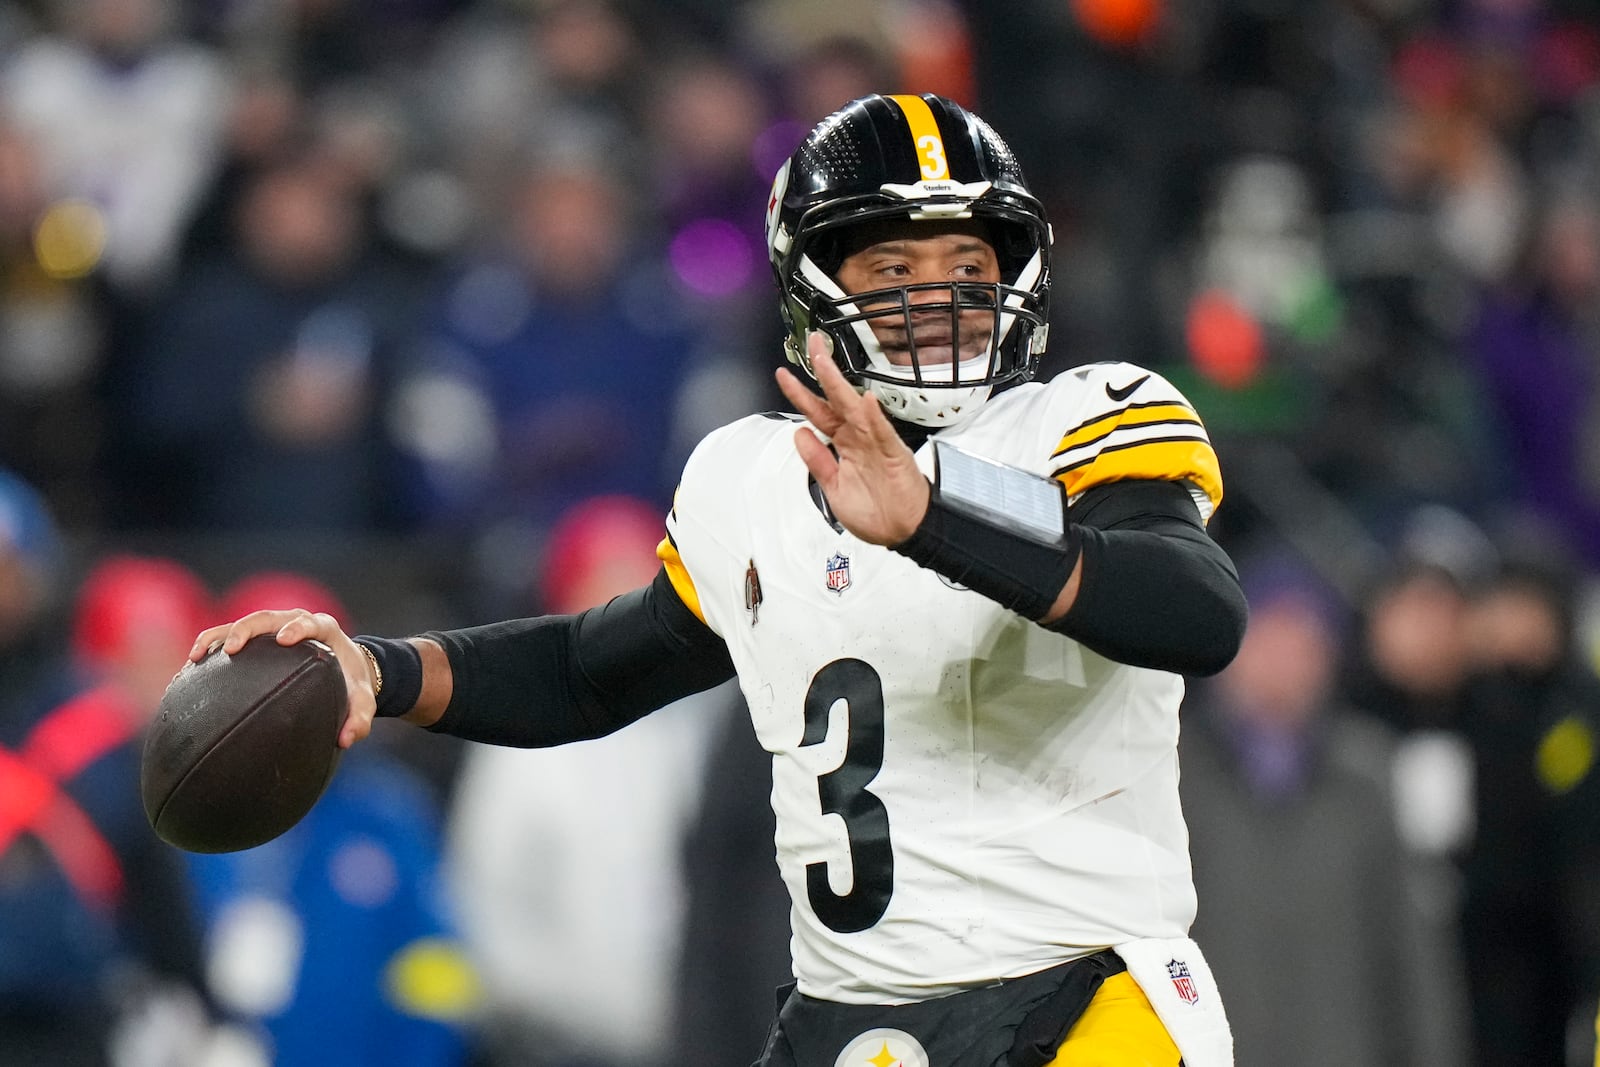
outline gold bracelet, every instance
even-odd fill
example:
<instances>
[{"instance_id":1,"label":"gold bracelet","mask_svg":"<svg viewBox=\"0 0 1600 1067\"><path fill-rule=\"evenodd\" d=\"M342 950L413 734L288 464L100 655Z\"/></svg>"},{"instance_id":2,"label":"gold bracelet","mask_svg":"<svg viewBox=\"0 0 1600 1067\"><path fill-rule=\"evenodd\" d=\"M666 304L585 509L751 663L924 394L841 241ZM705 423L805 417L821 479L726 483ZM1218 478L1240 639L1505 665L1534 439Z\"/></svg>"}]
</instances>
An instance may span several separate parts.
<instances>
[{"instance_id":1,"label":"gold bracelet","mask_svg":"<svg viewBox=\"0 0 1600 1067\"><path fill-rule=\"evenodd\" d=\"M365 655L371 669L373 680L373 691L375 697L381 693L383 685L383 677L381 669L371 648L362 642L355 642Z\"/></svg>"}]
</instances>

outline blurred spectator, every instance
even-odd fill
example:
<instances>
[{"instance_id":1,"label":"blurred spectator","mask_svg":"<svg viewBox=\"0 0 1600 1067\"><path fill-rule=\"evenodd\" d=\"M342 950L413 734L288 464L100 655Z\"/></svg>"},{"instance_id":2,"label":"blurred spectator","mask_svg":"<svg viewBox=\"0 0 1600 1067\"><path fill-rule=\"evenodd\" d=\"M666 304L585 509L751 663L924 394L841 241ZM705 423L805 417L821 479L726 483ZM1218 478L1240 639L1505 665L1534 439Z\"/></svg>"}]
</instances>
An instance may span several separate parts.
<instances>
[{"instance_id":1,"label":"blurred spectator","mask_svg":"<svg viewBox=\"0 0 1600 1067\"><path fill-rule=\"evenodd\" d=\"M1450 509L1432 505L1414 510L1405 525L1390 568L1365 595L1357 629L1348 652L1343 686L1351 704L1389 725L1397 734L1394 783L1402 838L1412 850L1446 862L1440 868L1439 904L1455 923L1460 891L1451 874L1472 839L1474 814L1472 756L1462 728L1468 681L1477 664L1471 636L1471 599L1491 576L1498 561L1491 541L1475 524Z\"/></svg>"},{"instance_id":2,"label":"blurred spectator","mask_svg":"<svg viewBox=\"0 0 1600 1067\"><path fill-rule=\"evenodd\" d=\"M1600 831L1600 681L1575 648L1573 571L1568 560L1523 552L1512 554L1500 577L1474 602L1473 613L1476 676L1463 725L1475 756L1477 832L1466 861L1462 927L1479 1067L1585 1062L1589 1058L1587 1024L1600 989ZM1584 1050L1581 1060L1571 1053L1575 1043Z\"/></svg>"},{"instance_id":3,"label":"blurred spectator","mask_svg":"<svg viewBox=\"0 0 1600 1067\"><path fill-rule=\"evenodd\" d=\"M469 5L467 0L384 0L362 3L351 0L302 0L298 2L246 3L211 2L192 4L196 35L215 42L232 56L252 58L270 56L291 66L297 83L313 94L333 84L358 80L385 80L407 72L427 49L439 24L454 12Z\"/></svg>"},{"instance_id":4,"label":"blurred spectator","mask_svg":"<svg viewBox=\"0 0 1600 1067\"><path fill-rule=\"evenodd\" d=\"M1468 624L1470 598L1492 574L1497 562L1487 538L1465 519L1442 508L1423 508L1414 513L1410 525L1414 532L1424 525L1455 524L1459 531L1451 539L1471 542L1453 554L1447 546L1431 547L1413 535L1402 540L1389 571L1367 595L1352 679L1347 683L1368 710L1399 731L1459 727L1460 693L1473 657Z\"/></svg>"},{"instance_id":5,"label":"blurred spectator","mask_svg":"<svg viewBox=\"0 0 1600 1067\"><path fill-rule=\"evenodd\" d=\"M86 206L75 245L81 252L70 273L78 276L100 269L120 296L138 302L166 284L183 230L216 170L228 93L228 73L217 55L183 35L184 9L174 0L54 0L45 6L54 25L25 43L11 58L2 74L7 115L40 143L49 185L59 198L80 201Z\"/></svg>"},{"instance_id":6,"label":"blurred spectator","mask_svg":"<svg viewBox=\"0 0 1600 1067\"><path fill-rule=\"evenodd\" d=\"M380 738L345 754L324 795L302 821L276 840L238 853L189 856L189 868L207 917L207 971L217 1000L231 1014L255 1027L275 1067L456 1067L467 1062L477 983L455 937L453 911L439 874L441 814L424 784ZM325 585L297 571L273 571L248 574L222 595L220 610L238 615L262 608L298 606L348 619L340 600Z\"/></svg>"},{"instance_id":7,"label":"blurred spectator","mask_svg":"<svg viewBox=\"0 0 1600 1067\"><path fill-rule=\"evenodd\" d=\"M205 188L204 195L185 229L179 258L182 266L215 259L236 242L238 205L253 176L285 156L306 139L310 102L291 74L279 64L260 60L238 62L222 123L217 172Z\"/></svg>"},{"instance_id":8,"label":"blurred spectator","mask_svg":"<svg viewBox=\"0 0 1600 1067\"><path fill-rule=\"evenodd\" d=\"M500 178L533 150L548 155L610 143L620 146L611 163L626 168L641 136L643 111L654 65L675 19L666 13L646 32L637 17L655 7L605 0L540 0L524 5L470 4L439 34L423 74L420 107L422 126L461 174L482 208L492 205Z\"/></svg>"},{"instance_id":9,"label":"blurred spectator","mask_svg":"<svg viewBox=\"0 0 1600 1067\"><path fill-rule=\"evenodd\" d=\"M751 0L739 14L737 30L743 53L782 73L789 107L806 127L861 94L856 79L865 70L871 74L868 92L930 92L949 97L968 107L976 106L973 61L967 15L954 0L907 0L891 3L860 3L849 0Z\"/></svg>"},{"instance_id":10,"label":"blurred spectator","mask_svg":"<svg viewBox=\"0 0 1600 1067\"><path fill-rule=\"evenodd\" d=\"M762 86L754 75L730 60L702 53L680 59L661 73L648 114L652 161L650 181L668 238L671 263L687 294L713 307L732 305L734 314L747 314L756 299L765 301L772 286L766 259L764 217L774 171L756 157L756 144L773 117Z\"/></svg>"},{"instance_id":11,"label":"blurred spectator","mask_svg":"<svg viewBox=\"0 0 1600 1067\"><path fill-rule=\"evenodd\" d=\"M766 138L781 137L788 126L777 119L763 85L749 69L725 57L703 53L680 58L663 70L649 110L650 182L657 200L674 284L703 339L687 380L679 387L670 450L682 457L708 432L735 417L780 405L766 356L781 344L780 324L771 311L772 278L766 255L765 210L777 164L763 155ZM798 143L798 133L781 144L786 154Z\"/></svg>"},{"instance_id":12,"label":"blurred spectator","mask_svg":"<svg viewBox=\"0 0 1600 1067\"><path fill-rule=\"evenodd\" d=\"M183 633L198 621L193 609L205 599L197 579L167 561L108 560L90 574L65 626L60 549L53 521L33 488L0 470L0 945L0 1063L100 1067L200 1061L212 1033L200 965L199 938L177 855L155 836L137 802L141 730L165 686L150 673L154 660L165 660L165 679L183 659ZM135 620L124 605L132 601L149 617ZM73 655L59 652L74 631Z\"/></svg>"},{"instance_id":13,"label":"blurred spectator","mask_svg":"<svg viewBox=\"0 0 1600 1067\"><path fill-rule=\"evenodd\" d=\"M1463 1062L1464 1013L1459 1001L1459 961L1418 909L1414 864L1397 833L1390 783L1393 738L1381 725L1341 706L1334 682L1345 622L1340 602L1297 560L1260 558L1239 564L1252 612L1243 647L1232 665L1193 697L1180 744L1183 796L1200 907L1193 934L1205 947L1220 985L1227 990L1238 1067L1310 1067L1358 1064L1427 1065Z\"/></svg>"},{"instance_id":14,"label":"blurred spectator","mask_svg":"<svg viewBox=\"0 0 1600 1067\"><path fill-rule=\"evenodd\" d=\"M62 267L62 256L70 258L76 226L86 214L82 204L54 203L38 142L15 125L0 119L0 461L39 486L65 525L92 524L105 520L106 458L101 449L105 413L96 388L103 361L106 325L91 282Z\"/></svg>"},{"instance_id":15,"label":"blurred spectator","mask_svg":"<svg viewBox=\"0 0 1600 1067\"><path fill-rule=\"evenodd\" d=\"M1553 196L1541 211L1523 268L1503 283L1486 289L1467 338L1467 353L1493 399L1497 433L1513 475L1505 491L1516 501L1569 529L1590 568L1600 566L1600 482L1594 473L1600 448L1600 386L1595 369L1600 346L1600 211L1588 185Z\"/></svg>"},{"instance_id":16,"label":"blurred spectator","mask_svg":"<svg viewBox=\"0 0 1600 1067\"><path fill-rule=\"evenodd\" d=\"M669 706L612 735L555 750L525 750L475 745L467 755L451 817L453 879L469 941L485 980L489 1064L497 1067L665 1067L682 1061L667 1058L684 897L680 844L695 809L708 728L732 697L725 686ZM653 550L662 535L661 511L638 500L608 495L577 504L558 522L542 560L543 612L578 612L649 581L659 566ZM757 1046L743 1050L747 1064L760 1051Z\"/></svg>"},{"instance_id":17,"label":"blurred spectator","mask_svg":"<svg viewBox=\"0 0 1600 1067\"><path fill-rule=\"evenodd\" d=\"M216 619L209 590L189 567L171 558L112 553L96 562L79 585L73 622L72 647L76 661L92 681L110 685L129 701L131 717L142 726L154 713L176 670L183 664L193 635Z\"/></svg>"},{"instance_id":18,"label":"blurred spectator","mask_svg":"<svg viewBox=\"0 0 1600 1067\"><path fill-rule=\"evenodd\" d=\"M1505 276L1520 245L1529 212L1530 195L1526 171L1514 154L1512 140L1526 118L1526 76L1504 77L1498 68L1518 47L1518 42L1456 32L1418 33L1396 48L1391 75L1396 100L1381 122L1380 172L1396 202L1420 210L1434 244L1448 259L1448 266L1477 281L1494 282ZM1519 6L1531 14L1535 5L1506 5L1506 11ZM1471 2L1462 6L1470 20Z\"/></svg>"},{"instance_id":19,"label":"blurred spectator","mask_svg":"<svg viewBox=\"0 0 1600 1067\"><path fill-rule=\"evenodd\" d=\"M370 530L392 522L392 472L380 425L383 385L395 335L406 330L408 291L369 251L359 192L318 152L281 159L252 177L235 219L238 246L218 260L196 263L159 314L126 397L129 438L123 445L140 460L127 500L133 522L147 526L193 526L230 530Z\"/></svg>"},{"instance_id":20,"label":"blurred spectator","mask_svg":"<svg viewBox=\"0 0 1600 1067\"><path fill-rule=\"evenodd\" d=\"M699 805L691 816L683 846L684 876L687 896L679 956L672 981L674 1015L671 1064L701 1067L748 1067L764 1044L773 1022L777 988L793 980L790 949L790 900L775 859L775 820L770 801L772 785L771 757L755 736L747 707L737 694L731 694L725 709L715 715L697 790Z\"/></svg>"},{"instance_id":21,"label":"blurred spectator","mask_svg":"<svg viewBox=\"0 0 1600 1067\"><path fill-rule=\"evenodd\" d=\"M393 421L417 472L408 484L426 525L468 531L497 545L534 542L566 508L591 495L619 493L637 496L665 512L680 456L671 450L677 397L700 344L681 299L646 235L650 221L633 188L599 157L539 162L511 178L509 214L502 240L469 259L442 296L422 360L402 382ZM522 571L492 593L503 598L528 587L532 576Z\"/></svg>"},{"instance_id":22,"label":"blurred spectator","mask_svg":"<svg viewBox=\"0 0 1600 1067\"><path fill-rule=\"evenodd\" d=\"M61 606L63 550L56 521L38 489L6 468L0 468L0 565L0 701L30 693L59 661L44 651L56 643L57 635L51 630Z\"/></svg>"},{"instance_id":23,"label":"blurred spectator","mask_svg":"<svg viewBox=\"0 0 1600 1067\"><path fill-rule=\"evenodd\" d=\"M37 725L23 754L67 756L88 768L120 746L135 769L144 733L198 628L213 622L210 592L194 571L175 559L114 552L95 561L79 584L73 610L71 645L74 663L83 678L84 690ZM112 1036L111 1061L115 1066L175 1062L226 1065L235 1056L254 1050L247 1036L231 1027L216 1027L201 967L202 921L185 878L181 854L146 835L150 852L136 883L130 882L130 899L149 940L169 942L161 950L182 964L182 972L141 976ZM66 774L69 764L56 763L60 772ZM60 743L70 736L72 743L64 750Z\"/></svg>"}]
</instances>

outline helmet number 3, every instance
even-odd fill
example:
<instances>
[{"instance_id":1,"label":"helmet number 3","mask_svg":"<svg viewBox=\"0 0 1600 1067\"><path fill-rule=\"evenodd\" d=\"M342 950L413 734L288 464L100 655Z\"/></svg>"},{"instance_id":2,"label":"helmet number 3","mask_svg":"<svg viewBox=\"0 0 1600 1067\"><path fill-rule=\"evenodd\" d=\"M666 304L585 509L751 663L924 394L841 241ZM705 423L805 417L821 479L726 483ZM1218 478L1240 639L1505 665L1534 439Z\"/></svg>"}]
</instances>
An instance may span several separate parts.
<instances>
[{"instance_id":1,"label":"helmet number 3","mask_svg":"<svg viewBox=\"0 0 1600 1067\"><path fill-rule=\"evenodd\" d=\"M844 895L832 891L827 862L810 863L805 868L808 900L816 916L830 929L843 933L859 932L875 925L887 909L893 891L894 865L887 808L868 788L882 766L884 755L884 697L880 676L868 663L849 658L830 662L815 675L805 697L803 747L821 743L827 739L831 709L841 701L845 704L846 748L842 765L817 777L821 813L840 815L846 828L852 874L851 887Z\"/></svg>"},{"instance_id":2,"label":"helmet number 3","mask_svg":"<svg viewBox=\"0 0 1600 1067\"><path fill-rule=\"evenodd\" d=\"M949 168L942 138L936 135L928 134L919 138L917 143L922 162L920 168L922 176L925 180L936 180L949 177Z\"/></svg>"}]
</instances>

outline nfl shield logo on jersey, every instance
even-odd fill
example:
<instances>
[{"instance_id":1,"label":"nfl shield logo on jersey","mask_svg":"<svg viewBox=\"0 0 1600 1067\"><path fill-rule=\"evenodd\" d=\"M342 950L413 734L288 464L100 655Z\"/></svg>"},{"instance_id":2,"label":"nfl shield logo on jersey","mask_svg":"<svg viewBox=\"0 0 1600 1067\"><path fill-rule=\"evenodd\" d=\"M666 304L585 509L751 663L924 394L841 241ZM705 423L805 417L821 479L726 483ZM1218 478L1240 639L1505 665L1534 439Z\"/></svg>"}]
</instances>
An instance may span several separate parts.
<instances>
[{"instance_id":1,"label":"nfl shield logo on jersey","mask_svg":"<svg viewBox=\"0 0 1600 1067\"><path fill-rule=\"evenodd\" d=\"M1180 998L1191 1006L1199 1000L1199 993L1186 963L1173 958L1167 965L1168 970L1172 983Z\"/></svg>"},{"instance_id":2,"label":"nfl shield logo on jersey","mask_svg":"<svg viewBox=\"0 0 1600 1067\"><path fill-rule=\"evenodd\" d=\"M916 1038L900 1030L889 1028L882 1028L865 1032L853 1040L835 1061L835 1067L929 1067L928 1055Z\"/></svg>"},{"instance_id":3,"label":"nfl shield logo on jersey","mask_svg":"<svg viewBox=\"0 0 1600 1067\"><path fill-rule=\"evenodd\" d=\"M839 594L849 587L851 583L849 558L843 554L836 552L828 560L826 564L826 582L827 588Z\"/></svg>"}]
</instances>

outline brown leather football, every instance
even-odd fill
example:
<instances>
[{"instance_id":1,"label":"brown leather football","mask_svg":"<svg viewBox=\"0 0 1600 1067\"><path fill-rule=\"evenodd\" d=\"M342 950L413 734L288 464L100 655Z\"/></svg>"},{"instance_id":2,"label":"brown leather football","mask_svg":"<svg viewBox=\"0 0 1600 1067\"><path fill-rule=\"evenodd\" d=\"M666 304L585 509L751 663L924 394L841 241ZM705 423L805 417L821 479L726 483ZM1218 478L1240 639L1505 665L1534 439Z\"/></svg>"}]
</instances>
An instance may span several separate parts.
<instances>
[{"instance_id":1,"label":"brown leather football","mask_svg":"<svg viewBox=\"0 0 1600 1067\"><path fill-rule=\"evenodd\" d=\"M282 647L271 634L250 639L235 655L214 652L198 663L187 663L171 681L146 736L141 769L141 794L148 821L162 840L193 853L221 853L251 848L279 836L303 818L321 796L337 768L341 750L336 743L348 703L343 675L331 648L312 639Z\"/></svg>"}]
</instances>

